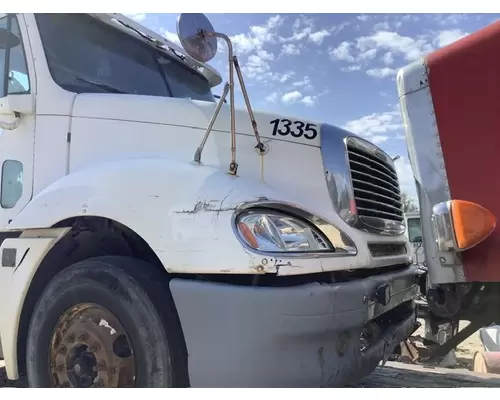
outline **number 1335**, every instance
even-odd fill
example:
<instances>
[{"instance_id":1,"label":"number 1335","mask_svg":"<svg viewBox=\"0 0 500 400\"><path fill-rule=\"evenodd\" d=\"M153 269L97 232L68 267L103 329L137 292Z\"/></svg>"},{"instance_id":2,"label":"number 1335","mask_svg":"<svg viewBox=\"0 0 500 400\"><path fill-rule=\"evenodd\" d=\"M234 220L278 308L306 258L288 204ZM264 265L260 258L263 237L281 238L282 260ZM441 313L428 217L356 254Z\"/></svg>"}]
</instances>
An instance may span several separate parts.
<instances>
[{"instance_id":1,"label":"number 1335","mask_svg":"<svg viewBox=\"0 0 500 400\"><path fill-rule=\"evenodd\" d=\"M278 134L284 136L290 135L296 138L303 137L310 140L316 138L318 133L315 124L309 123L305 123L301 121L291 121L287 119L276 119L269 122L273 127L272 135L275 136Z\"/></svg>"}]
</instances>

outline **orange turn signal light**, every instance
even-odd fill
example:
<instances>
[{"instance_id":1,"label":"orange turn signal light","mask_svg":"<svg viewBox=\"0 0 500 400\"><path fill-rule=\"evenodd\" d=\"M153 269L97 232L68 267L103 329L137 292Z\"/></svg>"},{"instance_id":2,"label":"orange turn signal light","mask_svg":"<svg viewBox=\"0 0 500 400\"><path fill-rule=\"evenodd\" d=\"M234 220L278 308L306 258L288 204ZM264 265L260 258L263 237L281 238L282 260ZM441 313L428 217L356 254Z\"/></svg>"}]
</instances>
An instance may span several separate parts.
<instances>
[{"instance_id":1,"label":"orange turn signal light","mask_svg":"<svg viewBox=\"0 0 500 400\"><path fill-rule=\"evenodd\" d=\"M237 224L239 225L238 226L242 235L250 246L256 249L259 247L257 239L254 234L251 230L245 223L241 222Z\"/></svg>"},{"instance_id":2,"label":"orange turn signal light","mask_svg":"<svg viewBox=\"0 0 500 400\"><path fill-rule=\"evenodd\" d=\"M462 200L451 200L450 208L457 247L461 250L464 250L473 247L488 237L492 233L496 226L496 218L494 214L487 209L475 203Z\"/></svg>"}]
</instances>

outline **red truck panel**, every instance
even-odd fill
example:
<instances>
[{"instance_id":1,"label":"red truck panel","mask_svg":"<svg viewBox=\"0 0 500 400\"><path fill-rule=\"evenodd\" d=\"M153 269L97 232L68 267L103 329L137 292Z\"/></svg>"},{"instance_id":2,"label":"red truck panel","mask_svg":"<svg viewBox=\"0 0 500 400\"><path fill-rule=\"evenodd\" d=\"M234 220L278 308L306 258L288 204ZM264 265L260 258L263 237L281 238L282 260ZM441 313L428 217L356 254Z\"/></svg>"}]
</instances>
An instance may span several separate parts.
<instances>
[{"instance_id":1,"label":"red truck panel","mask_svg":"<svg viewBox=\"0 0 500 400\"><path fill-rule=\"evenodd\" d=\"M500 175L500 133L500 22L491 25L461 40L431 54L427 59L427 65L429 69L429 80L450 188L451 198L475 202L490 210L500 220ZM496 229L490 237L474 248L462 253L466 278L470 281L500 281L500 225Z\"/></svg>"}]
</instances>

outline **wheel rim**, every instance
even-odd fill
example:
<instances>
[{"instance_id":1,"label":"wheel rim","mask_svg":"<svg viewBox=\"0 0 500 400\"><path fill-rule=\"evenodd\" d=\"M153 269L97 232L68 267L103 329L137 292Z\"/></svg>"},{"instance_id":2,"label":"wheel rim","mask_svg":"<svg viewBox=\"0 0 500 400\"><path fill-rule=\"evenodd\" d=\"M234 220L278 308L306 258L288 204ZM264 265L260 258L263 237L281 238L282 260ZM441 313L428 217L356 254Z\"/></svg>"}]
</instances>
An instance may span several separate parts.
<instances>
[{"instance_id":1,"label":"wheel rim","mask_svg":"<svg viewBox=\"0 0 500 400\"><path fill-rule=\"evenodd\" d=\"M53 387L73 387L77 388L100 387L134 387L136 376L135 356L127 334L120 322L109 310L95 304L85 303L71 308L65 312L59 320L51 340L50 364L52 383Z\"/></svg>"}]
</instances>

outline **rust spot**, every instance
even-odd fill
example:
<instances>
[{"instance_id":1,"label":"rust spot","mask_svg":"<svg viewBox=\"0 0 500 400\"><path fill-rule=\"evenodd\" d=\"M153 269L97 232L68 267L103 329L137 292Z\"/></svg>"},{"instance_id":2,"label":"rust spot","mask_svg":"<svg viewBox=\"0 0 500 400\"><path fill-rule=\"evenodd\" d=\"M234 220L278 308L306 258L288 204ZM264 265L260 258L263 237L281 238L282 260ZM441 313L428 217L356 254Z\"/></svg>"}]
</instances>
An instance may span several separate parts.
<instances>
[{"instance_id":1,"label":"rust spot","mask_svg":"<svg viewBox=\"0 0 500 400\"><path fill-rule=\"evenodd\" d=\"M260 265L255 268L258 273L263 273L264 271L264 267L261 265Z\"/></svg>"}]
</instances>

